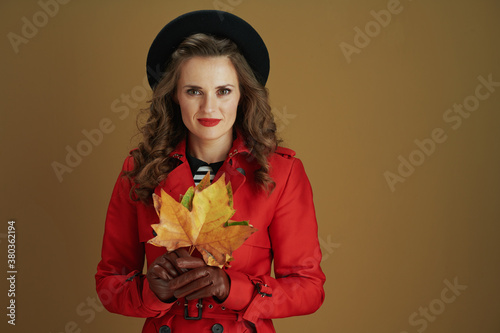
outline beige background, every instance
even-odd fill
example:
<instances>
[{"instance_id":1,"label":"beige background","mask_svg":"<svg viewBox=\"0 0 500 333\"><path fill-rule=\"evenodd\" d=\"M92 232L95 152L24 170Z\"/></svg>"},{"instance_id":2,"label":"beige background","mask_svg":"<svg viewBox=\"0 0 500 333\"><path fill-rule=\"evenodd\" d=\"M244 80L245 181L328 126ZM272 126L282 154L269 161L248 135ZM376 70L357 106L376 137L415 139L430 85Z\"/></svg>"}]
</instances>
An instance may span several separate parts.
<instances>
[{"instance_id":1,"label":"beige background","mask_svg":"<svg viewBox=\"0 0 500 333\"><path fill-rule=\"evenodd\" d=\"M111 314L86 304L96 299L93 276L98 262L106 208L120 165L134 143L135 115L146 103L143 85L146 54L152 39L165 23L184 12L221 6L251 22L267 43L272 61L269 85L274 109L285 145L294 149L305 165L313 186L324 259L322 265L327 276L325 304L311 316L275 320L278 332L455 332L500 332L500 174L500 86L454 130L442 117L448 109L474 95L479 75L500 82L499 2L494 0L462 1L401 0L398 14L391 14L391 21L377 31L371 11L387 10L388 0L272 1L241 0L153 1L69 1L44 23L39 2L33 1L3 1L0 6L1 58L1 142L0 253L2 272L6 271L7 245L5 235L9 218L17 221L17 326L6 324L7 286L5 278L1 284L2 332L129 332L139 332L144 320ZM93 130L106 118L112 122L112 129L60 182L51 166L54 161L65 164L66 146L74 149L86 139L81 130ZM414 140L428 139L435 128L442 128L447 138L392 190L383 174L387 171L397 174L400 156L421 162ZM364 30L367 22L372 34L369 44L352 54L349 63L339 47L342 42L354 45L355 27ZM21 35L25 17L32 22L34 14L39 21L38 32L15 50L8 38L10 32ZM444 281L454 281L468 288L452 293ZM130 107L120 98L132 94ZM417 312L431 306L427 318Z\"/></svg>"}]
</instances>

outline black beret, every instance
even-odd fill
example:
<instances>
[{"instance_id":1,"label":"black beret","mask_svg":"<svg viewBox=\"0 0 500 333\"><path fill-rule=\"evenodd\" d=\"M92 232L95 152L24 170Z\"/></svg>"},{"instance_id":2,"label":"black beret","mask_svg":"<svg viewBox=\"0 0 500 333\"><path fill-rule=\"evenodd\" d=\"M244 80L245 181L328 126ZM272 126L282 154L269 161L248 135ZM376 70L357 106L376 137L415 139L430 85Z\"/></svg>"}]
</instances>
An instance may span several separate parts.
<instances>
[{"instance_id":1,"label":"black beret","mask_svg":"<svg viewBox=\"0 0 500 333\"><path fill-rule=\"evenodd\" d=\"M182 41L188 37L196 33L203 33L232 40L236 45L247 61L252 69L257 79L262 85L266 84L270 68L270 63L268 51L264 42L255 29L245 21L237 16L227 12L215 10L201 10L187 13L180 16L168 23L158 34L151 45L147 58L147 75L150 86L154 89L162 77L171 58L171 54L175 51Z\"/></svg>"}]
</instances>

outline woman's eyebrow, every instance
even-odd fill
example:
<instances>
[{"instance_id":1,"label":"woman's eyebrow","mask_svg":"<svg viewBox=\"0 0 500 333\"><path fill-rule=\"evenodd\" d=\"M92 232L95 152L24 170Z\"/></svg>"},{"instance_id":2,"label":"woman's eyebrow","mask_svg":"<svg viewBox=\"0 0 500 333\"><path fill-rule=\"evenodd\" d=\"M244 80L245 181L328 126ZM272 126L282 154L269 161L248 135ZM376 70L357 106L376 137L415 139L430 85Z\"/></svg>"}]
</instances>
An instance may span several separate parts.
<instances>
[{"instance_id":1,"label":"woman's eyebrow","mask_svg":"<svg viewBox=\"0 0 500 333\"><path fill-rule=\"evenodd\" d=\"M188 84L186 85L184 85L183 88L189 88L198 89L202 89L202 87L196 85Z\"/></svg>"},{"instance_id":2,"label":"woman's eyebrow","mask_svg":"<svg viewBox=\"0 0 500 333\"><path fill-rule=\"evenodd\" d=\"M203 88L197 85L192 84L188 84L186 85L185 85L181 88L186 88L197 89L202 90ZM232 84L224 84L216 87L216 89L218 89L228 87L236 87Z\"/></svg>"},{"instance_id":3,"label":"woman's eyebrow","mask_svg":"<svg viewBox=\"0 0 500 333\"><path fill-rule=\"evenodd\" d=\"M217 86L216 89L218 89L228 87L232 87L234 88L235 86L231 84L225 84L223 85Z\"/></svg>"}]
</instances>

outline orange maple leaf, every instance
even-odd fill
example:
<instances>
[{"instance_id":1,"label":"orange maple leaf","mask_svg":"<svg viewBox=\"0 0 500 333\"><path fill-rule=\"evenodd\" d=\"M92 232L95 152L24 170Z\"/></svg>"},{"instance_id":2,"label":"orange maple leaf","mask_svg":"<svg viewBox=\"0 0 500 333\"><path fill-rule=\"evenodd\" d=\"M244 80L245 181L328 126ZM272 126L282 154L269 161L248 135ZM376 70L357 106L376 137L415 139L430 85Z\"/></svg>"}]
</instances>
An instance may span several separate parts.
<instances>
[{"instance_id":1,"label":"orange maple leaf","mask_svg":"<svg viewBox=\"0 0 500 333\"><path fill-rule=\"evenodd\" d=\"M161 222L152 226L157 235L147 242L154 245L166 247L169 252L181 247L192 246L196 247L203 256L204 261L209 265L222 267L232 260L232 254L256 229L246 221L236 222L229 219L234 215L232 191L230 183L226 185L224 173L215 183L210 185L209 174L208 172L198 186L189 188L179 202L174 199L162 189L161 196L153 194L154 206Z\"/></svg>"}]
</instances>

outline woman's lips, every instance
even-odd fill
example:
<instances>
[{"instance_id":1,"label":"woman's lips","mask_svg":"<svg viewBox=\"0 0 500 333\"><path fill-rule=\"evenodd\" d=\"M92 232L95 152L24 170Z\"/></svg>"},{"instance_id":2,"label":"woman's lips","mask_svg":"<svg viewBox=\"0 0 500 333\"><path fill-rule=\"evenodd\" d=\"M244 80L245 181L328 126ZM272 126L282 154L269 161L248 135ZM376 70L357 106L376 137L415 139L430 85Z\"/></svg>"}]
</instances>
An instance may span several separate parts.
<instances>
[{"instance_id":1,"label":"woman's lips","mask_svg":"<svg viewBox=\"0 0 500 333\"><path fill-rule=\"evenodd\" d=\"M222 119L208 118L199 118L198 120L202 126L208 127L212 127L217 125L221 120Z\"/></svg>"}]
</instances>

